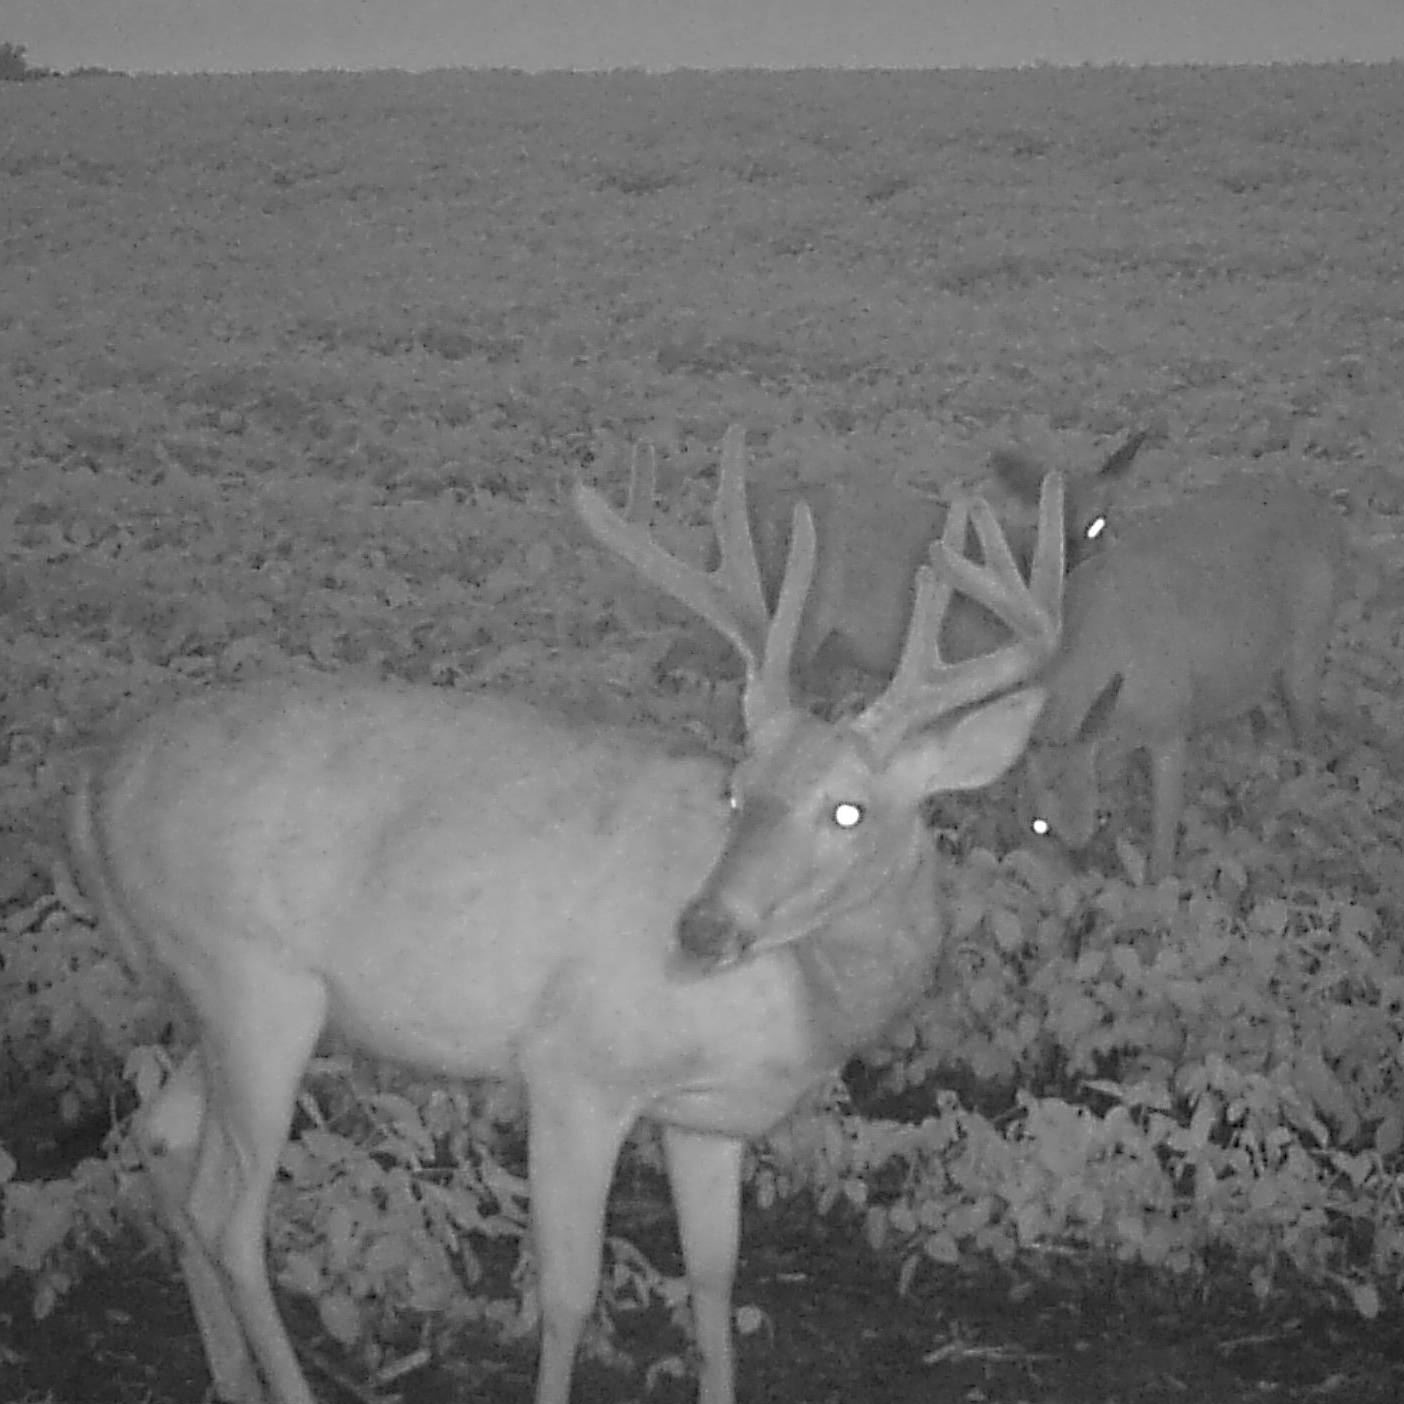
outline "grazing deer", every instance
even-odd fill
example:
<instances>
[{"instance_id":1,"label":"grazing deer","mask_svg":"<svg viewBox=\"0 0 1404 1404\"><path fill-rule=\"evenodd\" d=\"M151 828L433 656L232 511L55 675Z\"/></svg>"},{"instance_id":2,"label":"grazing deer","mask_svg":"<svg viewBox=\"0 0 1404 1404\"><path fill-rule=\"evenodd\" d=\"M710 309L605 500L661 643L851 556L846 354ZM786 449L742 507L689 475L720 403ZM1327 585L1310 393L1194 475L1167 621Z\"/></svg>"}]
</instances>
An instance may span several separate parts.
<instances>
[{"instance_id":1,"label":"grazing deer","mask_svg":"<svg viewBox=\"0 0 1404 1404\"><path fill-rule=\"evenodd\" d=\"M1345 573L1347 546L1344 527L1331 506L1295 484L1260 482L1209 489L1141 523L1069 574L1066 589L1064 643L1039 680L1049 694L1025 768L1026 806L1033 811L1034 829L1077 849L1091 840L1099 821L1098 770L1115 766L1134 750L1146 750L1150 764L1152 812L1149 876L1155 882L1172 871L1182 810L1187 741L1199 731L1246 713L1279 686L1296 743L1308 745L1315 726L1324 657Z\"/></svg>"},{"instance_id":2,"label":"grazing deer","mask_svg":"<svg viewBox=\"0 0 1404 1404\"><path fill-rule=\"evenodd\" d=\"M794 505L804 501L814 517L817 535L816 577L803 613L793 659L797 681L821 693L826 690L821 681L849 667L883 679L891 676L901 653L911 612L915 577L933 541L941 535L947 512L946 503L911 486L891 482L867 490L842 479L813 484L753 483L749 494L749 521L766 601L773 609L784 576ZM1105 526L1108 505L1148 435L1143 431L1131 436L1094 471L1079 474L1067 481L1066 555L1070 569L1092 552ZM941 642L944 655L958 661L996 647L1007 636L1003 627L975 600L958 596L948 615ZM1001 451L990 460L997 480L1021 500L1037 502L1044 470L1021 452ZM656 468L652 448L645 446L632 460L628 509L640 520L651 516L654 508ZM671 650L660 667L665 674L685 662L711 670L710 653L686 639ZM1015 551L1027 567L1032 542L1024 540ZM715 544L707 565L717 564Z\"/></svg>"},{"instance_id":3,"label":"grazing deer","mask_svg":"<svg viewBox=\"0 0 1404 1404\"><path fill-rule=\"evenodd\" d=\"M86 772L71 809L71 843L84 890L132 965L162 977L189 1016L197 1046L137 1128L179 1252L218 1397L238 1403L311 1404L311 1396L274 1302L263 1255L267 1204L304 1067L325 1030L338 1029L367 1050L452 1076L514 1078L528 1095L530 1199L542 1315L537 1404L566 1404L578 1339L596 1297L606 1195L622 1140L639 1117L660 1123L692 1295L703 1404L732 1404L731 1289L738 1251L741 1150L919 998L943 936L932 848L919 817L925 795L988 785L1020 756L1043 698L1024 682L1057 647L1062 576L1062 482L1047 485L1030 581L1026 585L987 506L970 507L985 563L965 561L966 507L953 508L948 532L920 573L907 645L887 691L853 721L826 725L789 701L790 661L815 562L809 509L795 509L790 559L773 612L766 604L746 520L743 431L726 434L715 517L721 562L709 573L677 560L583 485L575 505L593 535L725 636L744 659L748 753L737 769L631 729L584 728L512 699L324 682L209 694L154 714ZM933 642L957 584L1006 621L1005 645L984 657L947 664Z\"/></svg>"}]
</instances>

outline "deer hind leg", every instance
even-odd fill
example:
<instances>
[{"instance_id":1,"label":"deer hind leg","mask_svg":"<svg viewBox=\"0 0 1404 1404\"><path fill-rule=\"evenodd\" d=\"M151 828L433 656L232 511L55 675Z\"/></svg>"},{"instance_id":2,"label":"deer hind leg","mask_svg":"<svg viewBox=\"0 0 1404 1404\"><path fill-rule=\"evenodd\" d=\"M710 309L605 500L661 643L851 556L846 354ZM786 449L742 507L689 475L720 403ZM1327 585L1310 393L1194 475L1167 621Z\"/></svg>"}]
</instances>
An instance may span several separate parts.
<instances>
[{"instance_id":1,"label":"deer hind leg","mask_svg":"<svg viewBox=\"0 0 1404 1404\"><path fill-rule=\"evenodd\" d=\"M1311 748L1316 736L1322 672L1326 642L1323 630L1313 635L1295 637L1289 655L1279 675L1279 686L1294 744L1303 749Z\"/></svg>"},{"instance_id":2,"label":"deer hind leg","mask_svg":"<svg viewBox=\"0 0 1404 1404\"><path fill-rule=\"evenodd\" d=\"M731 1311L732 1292L739 1248L741 1160L745 1143L735 1138L665 1128L664 1147L688 1278L700 1361L699 1404L734 1404L734 1370Z\"/></svg>"},{"instance_id":3,"label":"deer hind leg","mask_svg":"<svg viewBox=\"0 0 1404 1404\"><path fill-rule=\"evenodd\" d=\"M253 960L242 946L240 968L226 961L209 985L219 993L200 1014L200 1053L183 1067L198 1075L198 1136L193 1146L171 1139L170 1130L189 1127L190 1118L173 1115L178 1099L149 1120L154 1181L180 1245L183 1270L206 1352L216 1396L236 1404L259 1404L268 1396L277 1404L314 1404L276 1307L267 1275L265 1242L268 1201L301 1077L325 1021L327 993L318 978ZM173 1098L191 1098L189 1077L173 1092Z\"/></svg>"},{"instance_id":4,"label":"deer hind leg","mask_svg":"<svg viewBox=\"0 0 1404 1404\"><path fill-rule=\"evenodd\" d=\"M1337 568L1328 558L1316 561L1299 584L1293 604L1293 630L1286 659L1278 680L1295 744L1305 749L1314 743L1319 710L1322 674L1332 631L1341 582Z\"/></svg>"},{"instance_id":5,"label":"deer hind leg","mask_svg":"<svg viewBox=\"0 0 1404 1404\"><path fill-rule=\"evenodd\" d=\"M607 1197L619 1150L635 1116L634 1109L618 1106L558 1067L528 1074L529 1132L528 1141L531 1214L541 1318L541 1345L535 1396L536 1404L568 1404L575 1358L583 1331L598 1296Z\"/></svg>"},{"instance_id":6,"label":"deer hind leg","mask_svg":"<svg viewBox=\"0 0 1404 1404\"><path fill-rule=\"evenodd\" d=\"M204 1073L198 1050L191 1052L153 1101L146 1104L138 1115L136 1135L159 1210L175 1241L213 1383L215 1397L233 1404L260 1404L264 1395L258 1372L221 1276L187 1215L205 1107Z\"/></svg>"}]
</instances>

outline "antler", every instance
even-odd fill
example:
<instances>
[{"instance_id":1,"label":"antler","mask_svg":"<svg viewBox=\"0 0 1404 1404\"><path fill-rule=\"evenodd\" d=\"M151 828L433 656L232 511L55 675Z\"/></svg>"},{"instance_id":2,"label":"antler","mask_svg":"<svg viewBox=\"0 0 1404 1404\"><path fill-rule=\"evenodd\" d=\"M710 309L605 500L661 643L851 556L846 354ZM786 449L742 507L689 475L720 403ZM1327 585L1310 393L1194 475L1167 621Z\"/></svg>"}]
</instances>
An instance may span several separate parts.
<instances>
[{"instance_id":1,"label":"antler","mask_svg":"<svg viewBox=\"0 0 1404 1404\"><path fill-rule=\"evenodd\" d=\"M659 545L647 528L620 515L597 491L579 483L574 490L574 505L588 529L604 545L635 567L645 578L707 621L735 647L744 662L746 677L742 699L747 735L754 736L768 723L792 710L789 681L792 654L815 567L815 530L809 507L800 501L794 508L786 567L774 615L768 611L750 528L746 503L744 427L733 424L723 438L718 491L712 514L720 560L710 573L683 562Z\"/></svg>"},{"instance_id":2,"label":"antler","mask_svg":"<svg viewBox=\"0 0 1404 1404\"><path fill-rule=\"evenodd\" d=\"M984 499L960 499L951 505L941 539L931 545L931 562L918 570L915 602L901 658L890 685L853 723L883 753L896 745L909 732L941 716L1012 687L1035 673L1055 652L1061 635L1064 564L1064 481L1060 472L1046 475L1041 489L1038 537L1029 580L1026 584L997 520ZM946 663L940 655L939 636L956 587L979 602L1009 627L1015 639L996 651L959 663ZM979 566L963 554L968 526L973 521L985 562Z\"/></svg>"}]
</instances>

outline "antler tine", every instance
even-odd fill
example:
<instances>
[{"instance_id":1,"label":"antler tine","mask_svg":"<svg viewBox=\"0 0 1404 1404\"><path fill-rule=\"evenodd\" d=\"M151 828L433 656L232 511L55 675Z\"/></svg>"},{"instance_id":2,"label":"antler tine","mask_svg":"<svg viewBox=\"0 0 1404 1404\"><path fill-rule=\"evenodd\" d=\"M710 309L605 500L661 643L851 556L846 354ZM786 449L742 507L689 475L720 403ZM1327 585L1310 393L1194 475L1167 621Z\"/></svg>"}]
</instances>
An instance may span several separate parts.
<instances>
[{"instance_id":1,"label":"antler tine","mask_svg":"<svg viewBox=\"0 0 1404 1404\"><path fill-rule=\"evenodd\" d=\"M746 462L743 425L733 424L726 430L722 443L717 495L714 503L712 516L720 563L713 573L721 588L729 594L736 612L758 642L762 642L770 621L749 521L746 487Z\"/></svg>"},{"instance_id":2,"label":"antler tine","mask_svg":"<svg viewBox=\"0 0 1404 1404\"><path fill-rule=\"evenodd\" d=\"M742 702L747 734L754 736L768 721L791 711L790 679L793 651L814 572L816 533L810 509L803 501L797 502L792 515L790 541L781 588L773 618L767 606L752 535L746 497L744 427L737 423L727 429L722 442L718 492L712 513L720 560L713 574L753 639L759 640L756 668L747 658L747 677Z\"/></svg>"},{"instance_id":3,"label":"antler tine","mask_svg":"<svg viewBox=\"0 0 1404 1404\"><path fill-rule=\"evenodd\" d=\"M1047 627L1050 615L1060 624L1064 545L1062 541L1050 543L1044 539L1044 498L1054 507L1061 508L1061 480L1051 493L1045 485L1040 511L1040 536L1026 584L994 514L982 499L972 505L973 520L986 564L978 565L944 541L932 551L932 566L1004 622L1017 635L1040 636Z\"/></svg>"},{"instance_id":4,"label":"antler tine","mask_svg":"<svg viewBox=\"0 0 1404 1404\"><path fill-rule=\"evenodd\" d=\"M915 597L904 644L894 675L884 693L861 714L866 719L882 704L885 710L896 711L924 689L933 659L939 662L939 637L954 594L954 584L948 576L939 576L924 564L918 571L915 583ZM963 545L968 529L970 501L960 497L949 506L941 541L957 551Z\"/></svg>"},{"instance_id":5,"label":"antler tine","mask_svg":"<svg viewBox=\"0 0 1404 1404\"><path fill-rule=\"evenodd\" d=\"M1030 586L1033 597L1052 630L1049 652L1056 650L1062 634L1064 585L1066 573L1065 479L1059 471L1045 475L1040 494L1040 509L1036 550L1030 570Z\"/></svg>"},{"instance_id":6,"label":"antler tine","mask_svg":"<svg viewBox=\"0 0 1404 1404\"><path fill-rule=\"evenodd\" d=\"M1061 603L1064 562L1063 510L1064 484L1060 473L1045 476L1040 503L1039 535L1029 583L1025 583L994 514L982 499L953 504L941 539L932 545L931 562L917 572L916 599L902 656L890 687L854 722L881 747L893 745L908 732L954 710L1004 691L1031 676L1055 650L1061 631ZM946 663L940 655L939 634L955 588L975 598L1011 628L1014 640L994 652L958 663ZM968 520L973 520L986 564L977 565L962 554Z\"/></svg>"},{"instance_id":7,"label":"antler tine","mask_svg":"<svg viewBox=\"0 0 1404 1404\"><path fill-rule=\"evenodd\" d=\"M711 624L741 655L746 675L742 704L748 733L752 735L776 715L790 712L789 673L793 649L814 571L815 531L809 508L801 503L795 507L789 554L774 617L766 605L746 508L744 428L737 424L728 429L723 442L720 478L713 519L721 559L715 570L707 572L677 559L658 544L646 527L623 517L595 490L578 482L574 490L575 509L595 538L638 570L646 579Z\"/></svg>"},{"instance_id":8,"label":"antler tine","mask_svg":"<svg viewBox=\"0 0 1404 1404\"><path fill-rule=\"evenodd\" d=\"M754 737L769 723L792 712L790 681L793 652L806 602L814 578L817 552L817 535L812 513L807 503L800 501L793 507L789 548L774 616L769 620L758 677L749 674L742 701L747 736Z\"/></svg>"}]
</instances>

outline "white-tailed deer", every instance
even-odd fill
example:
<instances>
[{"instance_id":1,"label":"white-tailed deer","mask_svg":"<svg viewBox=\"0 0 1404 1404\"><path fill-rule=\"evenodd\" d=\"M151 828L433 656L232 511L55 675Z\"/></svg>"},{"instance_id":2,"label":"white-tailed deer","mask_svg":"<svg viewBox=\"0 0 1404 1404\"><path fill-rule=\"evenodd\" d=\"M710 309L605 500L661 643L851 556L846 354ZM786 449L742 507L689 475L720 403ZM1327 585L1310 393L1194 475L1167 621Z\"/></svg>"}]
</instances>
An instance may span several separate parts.
<instances>
[{"instance_id":1,"label":"white-tailed deer","mask_svg":"<svg viewBox=\"0 0 1404 1404\"><path fill-rule=\"evenodd\" d=\"M852 722L825 725L789 702L789 661L813 566L814 536L807 509L796 510L790 565L773 613L767 608L746 524L743 433L734 427L725 437L715 518L722 560L711 574L678 561L582 485L575 504L594 536L719 630L744 658L748 754L737 769L636 732L574 725L519 700L380 687L280 685L205 696L155 714L87 771L71 810L71 841L85 892L134 965L164 979L190 1018L197 1046L168 1088L143 1110L139 1133L175 1236L218 1397L239 1403L309 1404L312 1398L275 1305L263 1256L266 1208L303 1070L324 1030L337 1029L366 1049L444 1074L519 1079L527 1094L532 1219L543 1324L536 1401L566 1404L578 1338L596 1297L606 1195L622 1139L639 1117L660 1123L694 1306L702 1404L731 1404L734 1394L729 1301L737 1254L742 1147L920 997L942 937L932 849L919 814L927 793L986 786L1019 757L1043 698L1024 683L1057 646L1062 578L1061 481L1044 490L1038 550L1026 585L986 505L970 508L985 564L960 558L967 509L959 508L921 577L907 645L888 691ZM979 659L946 664L933 644L956 584L1007 621L1005 646Z\"/></svg>"},{"instance_id":2,"label":"white-tailed deer","mask_svg":"<svg viewBox=\"0 0 1404 1404\"><path fill-rule=\"evenodd\" d=\"M1199 731L1246 713L1279 688L1297 744L1308 745L1315 725L1324 657L1348 559L1344 526L1328 503L1292 484L1258 482L1209 489L1139 524L1067 577L1064 643L1040 679L1049 696L1025 762L1026 800L1037 834L1052 834L1073 849L1087 844L1096 830L1099 811L1098 775L1140 748L1149 756L1152 800L1149 876L1154 882L1172 871L1183 801L1187 740Z\"/></svg>"},{"instance_id":3,"label":"white-tailed deer","mask_svg":"<svg viewBox=\"0 0 1404 1404\"><path fill-rule=\"evenodd\" d=\"M855 669L880 678L890 677L901 653L911 613L916 573L944 526L948 506L938 498L905 484L889 482L869 488L843 479L811 484L752 483L749 495L749 522L767 605L774 608L784 574L795 505L803 501L812 512L817 534L816 576L804 610L792 660L797 681L817 690L840 669ZM1106 522L1108 506L1146 438L1144 430L1129 437L1095 470L1067 478L1066 558L1071 569L1094 549ZM980 603L958 596L948 614L940 643L945 656L959 661L996 647L1007 636L1003 627ZM1023 453L1004 451L992 455L991 466L998 481L1022 501L1037 502L1044 469ZM651 448L635 449L630 478L629 509L639 521L653 513L656 469ZM710 653L685 640L669 653L662 670L671 672L682 660L711 669ZM1032 535L1016 534L1015 553L1025 567L1031 559ZM707 565L716 565L715 545Z\"/></svg>"}]
</instances>

